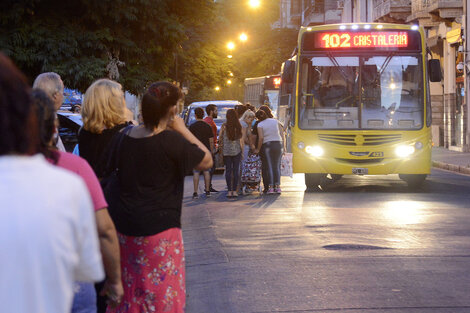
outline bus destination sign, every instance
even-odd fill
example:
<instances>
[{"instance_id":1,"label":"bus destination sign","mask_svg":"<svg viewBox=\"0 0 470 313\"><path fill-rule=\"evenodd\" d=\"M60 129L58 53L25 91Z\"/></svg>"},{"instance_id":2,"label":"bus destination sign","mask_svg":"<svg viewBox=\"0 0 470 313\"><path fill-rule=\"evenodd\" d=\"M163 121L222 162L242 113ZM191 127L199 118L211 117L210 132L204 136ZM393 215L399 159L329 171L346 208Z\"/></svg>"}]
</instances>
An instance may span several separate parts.
<instances>
[{"instance_id":1,"label":"bus destination sign","mask_svg":"<svg viewBox=\"0 0 470 313\"><path fill-rule=\"evenodd\" d=\"M357 48L388 48L386 47L395 48L404 48L408 47L409 40L408 36L408 32L391 31L373 32L318 32L315 41L315 47L326 49Z\"/></svg>"}]
</instances>

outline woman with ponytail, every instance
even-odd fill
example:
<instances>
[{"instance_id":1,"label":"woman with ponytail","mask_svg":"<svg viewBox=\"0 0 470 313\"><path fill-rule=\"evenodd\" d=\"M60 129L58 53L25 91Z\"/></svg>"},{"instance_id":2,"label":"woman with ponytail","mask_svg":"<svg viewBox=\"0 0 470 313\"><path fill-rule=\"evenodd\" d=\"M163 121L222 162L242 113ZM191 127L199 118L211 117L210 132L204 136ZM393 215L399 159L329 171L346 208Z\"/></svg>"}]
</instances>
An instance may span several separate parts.
<instances>
[{"instance_id":1,"label":"woman with ponytail","mask_svg":"<svg viewBox=\"0 0 470 313\"><path fill-rule=\"evenodd\" d=\"M123 135L118 154L118 163L121 185L119 202L112 215L119 237L124 290L123 302L115 308L108 307L107 312L184 312L185 302L185 278L184 251L181 228L181 212L185 174L194 169L202 171L212 167L212 156L208 150L186 127L182 118L177 115L177 105L182 99L181 89L169 82L158 82L151 85L142 98L141 109L144 124L130 129L128 133Z\"/></svg>"}]
</instances>

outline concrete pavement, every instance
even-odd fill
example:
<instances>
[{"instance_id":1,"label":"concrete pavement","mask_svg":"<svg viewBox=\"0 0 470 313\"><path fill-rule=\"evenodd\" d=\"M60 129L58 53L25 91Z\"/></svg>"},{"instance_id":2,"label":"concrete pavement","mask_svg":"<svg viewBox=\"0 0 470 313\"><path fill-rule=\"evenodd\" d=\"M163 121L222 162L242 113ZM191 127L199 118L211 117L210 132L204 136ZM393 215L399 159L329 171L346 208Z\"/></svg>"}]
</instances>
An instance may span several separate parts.
<instances>
[{"instance_id":1,"label":"concrete pavement","mask_svg":"<svg viewBox=\"0 0 470 313\"><path fill-rule=\"evenodd\" d=\"M470 152L462 152L452 151L442 147L433 147L432 152L432 167L439 168L460 173L470 175Z\"/></svg>"}]
</instances>

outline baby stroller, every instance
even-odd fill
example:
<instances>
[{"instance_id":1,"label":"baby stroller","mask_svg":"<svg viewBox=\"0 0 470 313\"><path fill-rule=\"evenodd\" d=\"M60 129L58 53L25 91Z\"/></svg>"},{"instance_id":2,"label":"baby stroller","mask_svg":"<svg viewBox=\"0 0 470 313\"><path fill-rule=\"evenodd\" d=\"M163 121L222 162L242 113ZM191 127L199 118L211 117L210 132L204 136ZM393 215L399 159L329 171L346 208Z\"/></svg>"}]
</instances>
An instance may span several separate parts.
<instances>
[{"instance_id":1,"label":"baby stroller","mask_svg":"<svg viewBox=\"0 0 470 313\"><path fill-rule=\"evenodd\" d=\"M247 193L251 193L257 190L261 193L261 162L260 157L256 154L249 154L246 160L242 161L241 179L241 183L242 191L245 195Z\"/></svg>"}]
</instances>

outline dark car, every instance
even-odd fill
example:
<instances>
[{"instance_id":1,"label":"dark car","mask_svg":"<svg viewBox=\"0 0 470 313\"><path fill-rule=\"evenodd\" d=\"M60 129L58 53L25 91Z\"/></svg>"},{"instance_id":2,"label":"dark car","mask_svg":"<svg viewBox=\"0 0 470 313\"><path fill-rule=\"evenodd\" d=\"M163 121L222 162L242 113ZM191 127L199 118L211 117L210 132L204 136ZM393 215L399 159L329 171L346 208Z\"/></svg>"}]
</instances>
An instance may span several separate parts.
<instances>
[{"instance_id":1,"label":"dark car","mask_svg":"<svg viewBox=\"0 0 470 313\"><path fill-rule=\"evenodd\" d=\"M78 142L78 130L82 127L83 123L82 122L81 115L77 113L73 113L69 111L65 111L59 110L57 114L59 121L59 127L58 131L62 141L65 147L66 151L72 152L75 146Z\"/></svg>"}]
</instances>

